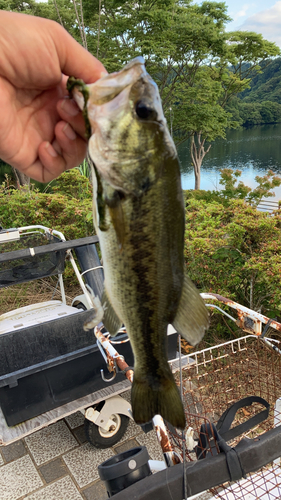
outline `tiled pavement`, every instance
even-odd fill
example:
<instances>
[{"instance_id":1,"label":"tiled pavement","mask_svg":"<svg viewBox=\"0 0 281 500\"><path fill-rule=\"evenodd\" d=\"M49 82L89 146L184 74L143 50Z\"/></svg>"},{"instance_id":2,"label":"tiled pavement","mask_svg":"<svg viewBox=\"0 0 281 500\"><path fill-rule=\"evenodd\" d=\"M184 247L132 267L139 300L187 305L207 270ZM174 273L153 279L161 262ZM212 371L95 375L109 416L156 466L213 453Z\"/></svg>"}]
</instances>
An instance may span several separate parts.
<instances>
[{"instance_id":1,"label":"tiled pavement","mask_svg":"<svg viewBox=\"0 0 281 500\"><path fill-rule=\"evenodd\" d=\"M72 415L7 446L0 447L0 500L104 500L108 498L105 487L99 479L97 467L100 463L114 455L139 445L146 445L151 459L158 460L162 459L161 449L153 431L146 434L131 420L125 435L114 447L102 450L97 450L87 442L84 432L84 416L78 412ZM209 498L204 495L201 499Z\"/></svg>"},{"instance_id":2,"label":"tiled pavement","mask_svg":"<svg viewBox=\"0 0 281 500\"><path fill-rule=\"evenodd\" d=\"M152 459L162 459L161 449L153 431L148 434L144 434L140 427L131 421L124 436L114 447L102 450L97 450L87 442L84 432L84 416L78 412L72 415L7 446L0 447L0 500L104 500L108 498L104 485L99 479L97 469L98 465L115 454L140 445L146 445Z\"/></svg>"}]
</instances>

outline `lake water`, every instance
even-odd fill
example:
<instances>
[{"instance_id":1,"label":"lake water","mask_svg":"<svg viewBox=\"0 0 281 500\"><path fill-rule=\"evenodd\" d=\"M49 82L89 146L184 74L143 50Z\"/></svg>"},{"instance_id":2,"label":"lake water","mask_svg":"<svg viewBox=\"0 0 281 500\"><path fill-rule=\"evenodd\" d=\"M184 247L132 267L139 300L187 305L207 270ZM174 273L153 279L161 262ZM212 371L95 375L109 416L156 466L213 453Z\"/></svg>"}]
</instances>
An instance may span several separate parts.
<instances>
[{"instance_id":1,"label":"lake water","mask_svg":"<svg viewBox=\"0 0 281 500\"><path fill-rule=\"evenodd\" d=\"M201 189L210 190L216 189L219 190L223 187L219 184L220 174L220 169L227 168L238 169L242 171L240 179L247 185L253 188L256 186L255 177L265 175L270 168L275 173L281 175L281 123L279 124L257 126L247 129L243 128L236 130L230 130L227 134L226 140L218 139L213 143L209 152L204 158L201 170ZM178 151L181 164L182 178L182 185L183 189L194 189L195 182L193 169L191 161L188 141L179 146ZM275 195L274 201L281 199L281 186L274 189Z\"/></svg>"},{"instance_id":2,"label":"lake water","mask_svg":"<svg viewBox=\"0 0 281 500\"><path fill-rule=\"evenodd\" d=\"M201 172L201 189L210 190L223 188L219 185L220 174L219 169L226 168L238 169L242 171L242 175L239 179L252 188L256 187L255 178L258 175L264 175L270 169L281 176L281 124L265 125L228 131L226 140L218 139L213 143L209 152L206 156L203 161ZM182 183L183 189L194 189L195 182L193 169L191 162L189 146L188 141L179 146L178 151L181 164L182 178ZM271 199L277 200L281 199L281 186L274 189L276 197ZM0 169L0 183L4 178L4 169Z\"/></svg>"}]
</instances>

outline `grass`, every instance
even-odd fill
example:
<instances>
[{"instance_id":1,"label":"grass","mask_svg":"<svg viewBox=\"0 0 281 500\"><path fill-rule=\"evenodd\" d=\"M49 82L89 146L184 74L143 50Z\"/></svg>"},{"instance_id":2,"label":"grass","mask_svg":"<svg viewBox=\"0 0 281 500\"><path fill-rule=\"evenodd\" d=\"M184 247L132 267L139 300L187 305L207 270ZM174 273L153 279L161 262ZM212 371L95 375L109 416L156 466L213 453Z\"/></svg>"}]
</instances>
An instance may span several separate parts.
<instances>
[{"instance_id":1,"label":"grass","mask_svg":"<svg viewBox=\"0 0 281 500\"><path fill-rule=\"evenodd\" d=\"M38 280L35 281L0 289L0 315L16 309L32 304L39 303L51 300L61 300L61 295L59 286L57 282L58 281L56 276ZM82 293L81 288L76 285L68 285L65 291L67 304L70 305L74 297Z\"/></svg>"}]
</instances>

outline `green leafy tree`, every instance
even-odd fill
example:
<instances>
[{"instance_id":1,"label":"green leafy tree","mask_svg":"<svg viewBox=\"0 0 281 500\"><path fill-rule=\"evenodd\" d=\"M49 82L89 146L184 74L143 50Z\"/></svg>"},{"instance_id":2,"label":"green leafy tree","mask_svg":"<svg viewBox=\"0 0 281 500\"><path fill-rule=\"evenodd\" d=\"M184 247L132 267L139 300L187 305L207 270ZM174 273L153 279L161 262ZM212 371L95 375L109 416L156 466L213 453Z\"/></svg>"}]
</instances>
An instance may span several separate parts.
<instances>
[{"instance_id":1,"label":"green leafy tree","mask_svg":"<svg viewBox=\"0 0 281 500\"><path fill-rule=\"evenodd\" d=\"M206 146L206 141L211 142L217 137L225 137L225 128L239 125L225 108L230 98L248 87L250 81L261 69L261 64L265 59L279 54L279 50L275 44L264 40L262 36L255 33L238 32L226 33L225 27L229 19L225 3L205 1L200 5L192 3L191 0L141 0L137 2L133 0L83 0L56 0L45 3L38 3L30 0L26 3L7 0L1 0L9 9L18 10L55 19L63 24L69 32L104 63L109 72L119 70L124 63L138 55L144 56L148 70L158 85L168 123L177 144L191 137L191 150L192 160L195 170L196 189L200 189L200 170L203 159L211 145Z\"/></svg>"}]
</instances>

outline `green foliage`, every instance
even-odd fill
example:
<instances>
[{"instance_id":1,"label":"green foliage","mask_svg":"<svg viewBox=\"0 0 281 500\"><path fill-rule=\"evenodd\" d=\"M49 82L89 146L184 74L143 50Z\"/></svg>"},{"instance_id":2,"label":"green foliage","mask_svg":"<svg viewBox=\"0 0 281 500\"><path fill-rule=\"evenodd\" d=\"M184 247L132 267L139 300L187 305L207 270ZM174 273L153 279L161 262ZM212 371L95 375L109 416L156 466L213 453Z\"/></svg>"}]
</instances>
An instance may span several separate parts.
<instances>
[{"instance_id":1,"label":"green foliage","mask_svg":"<svg viewBox=\"0 0 281 500\"><path fill-rule=\"evenodd\" d=\"M238 98L232 100L227 109L238 122L244 126L250 126L255 125L272 123L276 123L281 121L281 103L273 102L266 100L262 102L245 102Z\"/></svg>"},{"instance_id":2,"label":"green foliage","mask_svg":"<svg viewBox=\"0 0 281 500\"><path fill-rule=\"evenodd\" d=\"M221 172L220 184L225 187L222 191L185 191L186 209L185 255L188 273L199 289L205 292L218 293L252 309L260 311L270 317L281 315L281 289L280 285L281 271L281 213L280 209L272 215L257 211L256 207L261 198L274 195L271 190L276 186L281 184L281 179L277 177L270 171L263 177L256 176L257 187L253 190L242 183L239 179L242 172L224 168ZM217 335L225 338L242 335L233 323L214 311L211 315L211 326L208 336Z\"/></svg>"},{"instance_id":3,"label":"green foliage","mask_svg":"<svg viewBox=\"0 0 281 500\"><path fill-rule=\"evenodd\" d=\"M223 189L219 191L213 191L195 190L185 192L185 200L194 199L210 203L216 202L226 207L228 207L234 199L239 199L255 207L260 203L261 199L275 196L275 193L271 190L281 185L281 177L276 176L273 171L269 170L267 174L263 176L256 176L255 180L258 185L253 189L245 185L242 181L238 181L238 179L241 175L242 171L227 168L219 170L221 175L219 182L223 187Z\"/></svg>"},{"instance_id":4,"label":"green foliage","mask_svg":"<svg viewBox=\"0 0 281 500\"><path fill-rule=\"evenodd\" d=\"M4 8L42 16L59 21L80 42L85 38L88 49L102 61L109 72L119 70L122 65L138 55L144 55L147 69L158 85L165 112L168 116L168 124L178 144L192 136L200 136L200 145L196 148L193 140L193 162L199 185L199 174L202 160L207 151L204 150L205 140L212 141L217 137L224 137L226 128L238 126L242 119L236 109L234 116L225 106L231 98L249 87L250 82L261 70L264 59L281 54L280 50L274 43L266 41L260 34L249 32L226 32L225 25L230 19L224 2L205 1L200 5L187 0L143 0L137 3L132 0L83 0L83 20L85 27L83 36L81 8L79 1L63 0L43 2L11 0L1 0ZM254 113L251 120L255 122L260 119L266 119L266 110L262 113Z\"/></svg>"},{"instance_id":5,"label":"green foliage","mask_svg":"<svg viewBox=\"0 0 281 500\"><path fill-rule=\"evenodd\" d=\"M234 171L230 169L225 168L220 170L221 174L221 178L219 183L224 186L224 190L220 192L220 197L222 197L226 200L237 199L241 199L245 200L247 196L251 191L251 187L245 186L243 182L238 182L238 177L240 177L242 172L238 170Z\"/></svg>"},{"instance_id":6,"label":"green foliage","mask_svg":"<svg viewBox=\"0 0 281 500\"><path fill-rule=\"evenodd\" d=\"M258 185L255 189L252 189L247 186L241 181L238 182L238 177L240 177L242 172L238 170L234 171L226 168L220 170L221 174L220 184L224 186L223 190L219 192L219 197L227 201L234 199L241 199L249 203L254 206L257 206L263 198L275 196L275 193L271 190L281 185L281 177L275 176L273 171L269 170L267 174L261 177L256 175L255 180Z\"/></svg>"},{"instance_id":7,"label":"green foliage","mask_svg":"<svg viewBox=\"0 0 281 500\"><path fill-rule=\"evenodd\" d=\"M208 292L214 292L230 298L252 309L259 310L267 314L281 309L281 289L280 285L281 271L281 216L280 211L273 216L258 211L243 200L229 200L228 206L217 201L207 201L189 197L186 206L185 257L188 274L201 290Z\"/></svg>"},{"instance_id":8,"label":"green foliage","mask_svg":"<svg viewBox=\"0 0 281 500\"><path fill-rule=\"evenodd\" d=\"M248 88L239 93L237 97L232 97L226 108L232 115L233 119L235 119L245 126L249 126L266 123L276 123L281 121L281 58L277 58L272 60L268 59L260 62L260 70L252 78L249 82ZM245 72L248 66L244 64Z\"/></svg>"},{"instance_id":9,"label":"green foliage","mask_svg":"<svg viewBox=\"0 0 281 500\"><path fill-rule=\"evenodd\" d=\"M4 182L0 188L0 224L5 228L39 224L59 230L65 235L66 239L75 239L93 234L92 211L92 198L91 187L88 179L81 175L78 170L74 169L63 173L58 180L56 185L53 189L55 193L40 193L37 189L29 190L22 188L18 190L7 187Z\"/></svg>"},{"instance_id":10,"label":"green foliage","mask_svg":"<svg viewBox=\"0 0 281 500\"><path fill-rule=\"evenodd\" d=\"M213 140L218 136L223 137L226 127L238 125L229 113L223 110L230 97L246 89L251 79L261 70L263 61L267 58L278 55L280 50L274 43L264 40L260 34L248 32L225 32L225 26L229 19L226 5L221 2L205 1L200 5L187 0L144 0L136 4L134 0L102 0L99 14L99 0L83 0L83 18L88 49L102 60L109 72L119 70L122 65L138 55L144 55L148 71L158 84L165 112L172 106L174 118L174 132L180 140L200 131L204 139ZM2 0L3 8L24 12L60 21L69 32L81 43L79 23L82 23L79 1L61 0L42 2L14 0Z\"/></svg>"},{"instance_id":11,"label":"green foliage","mask_svg":"<svg viewBox=\"0 0 281 500\"><path fill-rule=\"evenodd\" d=\"M239 96L242 101L247 102L259 102L268 101L275 102L281 104L281 57L270 60L266 60L263 62L261 64L262 73L257 74L251 81L248 89L244 90Z\"/></svg>"},{"instance_id":12,"label":"green foliage","mask_svg":"<svg viewBox=\"0 0 281 500\"><path fill-rule=\"evenodd\" d=\"M88 159L84 159L83 163L82 163L77 167L75 168L78 168L81 175L85 176L89 179L91 175L91 168L87 160Z\"/></svg>"}]
</instances>

